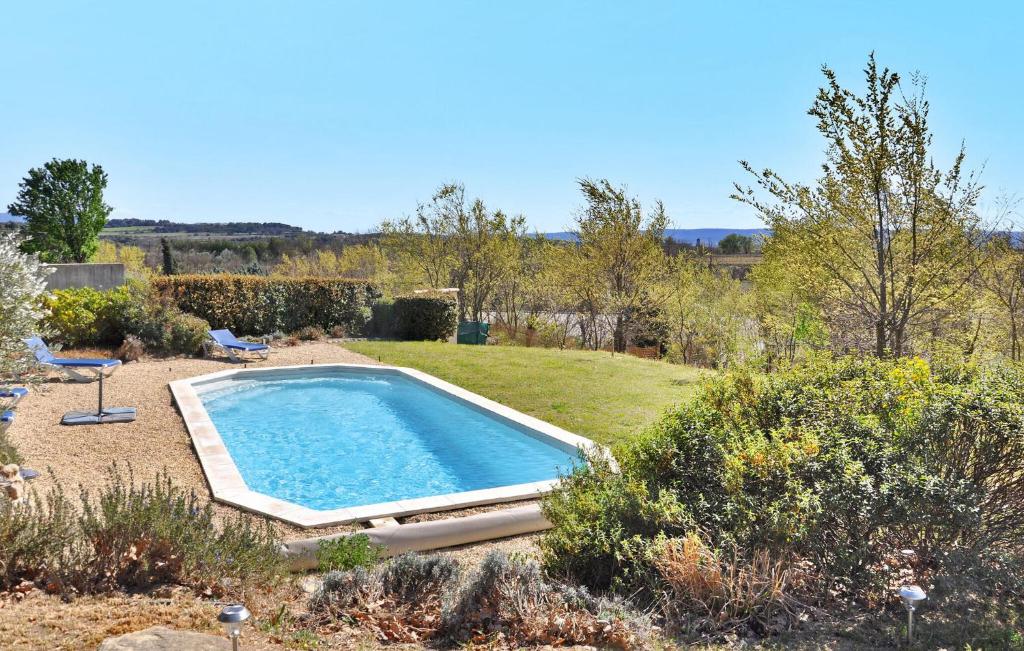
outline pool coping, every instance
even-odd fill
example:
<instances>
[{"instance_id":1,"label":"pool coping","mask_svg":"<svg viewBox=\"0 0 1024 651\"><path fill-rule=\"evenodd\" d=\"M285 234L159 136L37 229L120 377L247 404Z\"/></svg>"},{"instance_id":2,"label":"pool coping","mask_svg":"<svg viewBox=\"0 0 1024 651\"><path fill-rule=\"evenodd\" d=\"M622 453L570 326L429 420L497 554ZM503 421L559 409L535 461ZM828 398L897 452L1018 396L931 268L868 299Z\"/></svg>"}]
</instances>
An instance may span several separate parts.
<instances>
[{"instance_id":1,"label":"pool coping","mask_svg":"<svg viewBox=\"0 0 1024 651\"><path fill-rule=\"evenodd\" d=\"M182 416L210 488L214 500L248 511L274 518L302 528L323 527L361 522L372 519L460 509L536 498L552 490L560 481L556 479L440 495L328 510L316 510L251 490L247 486L201 400L195 386L241 375L308 371L312 369L364 370L405 375L490 413L529 429L562 445L607 456L607 451L593 441L412 368L382 365L333 363L302 365L235 368L169 382L169 388Z\"/></svg>"}]
</instances>

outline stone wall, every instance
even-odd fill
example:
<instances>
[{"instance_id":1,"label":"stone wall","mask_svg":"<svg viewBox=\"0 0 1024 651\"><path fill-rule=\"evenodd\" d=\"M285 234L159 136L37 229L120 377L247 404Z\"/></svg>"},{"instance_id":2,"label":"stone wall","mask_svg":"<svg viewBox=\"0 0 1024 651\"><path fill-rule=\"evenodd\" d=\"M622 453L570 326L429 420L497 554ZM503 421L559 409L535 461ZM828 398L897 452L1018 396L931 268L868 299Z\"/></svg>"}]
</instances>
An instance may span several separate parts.
<instances>
[{"instance_id":1,"label":"stone wall","mask_svg":"<svg viewBox=\"0 0 1024 651\"><path fill-rule=\"evenodd\" d=\"M123 285L125 281L125 274L124 265L120 263L73 263L71 264L58 264L48 265L54 270L47 278L47 286L49 290L88 287L99 290L111 289Z\"/></svg>"}]
</instances>

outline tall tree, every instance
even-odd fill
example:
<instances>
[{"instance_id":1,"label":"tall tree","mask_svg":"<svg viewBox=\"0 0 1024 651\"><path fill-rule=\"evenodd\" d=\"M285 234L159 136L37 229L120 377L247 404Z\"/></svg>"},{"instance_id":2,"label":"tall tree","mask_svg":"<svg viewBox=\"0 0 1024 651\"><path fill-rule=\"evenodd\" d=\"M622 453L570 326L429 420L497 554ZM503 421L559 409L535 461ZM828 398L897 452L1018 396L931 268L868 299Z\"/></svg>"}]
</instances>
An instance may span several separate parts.
<instances>
[{"instance_id":1,"label":"tall tree","mask_svg":"<svg viewBox=\"0 0 1024 651\"><path fill-rule=\"evenodd\" d=\"M170 242L167 238L161 238L160 242L162 258L162 273L165 275L175 275L177 272L177 265Z\"/></svg>"},{"instance_id":2,"label":"tall tree","mask_svg":"<svg viewBox=\"0 0 1024 651\"><path fill-rule=\"evenodd\" d=\"M19 185L20 190L14 203L7 207L11 214L25 217L28 238L22 245L25 251L38 253L43 261L59 263L66 262L86 262L96 250L99 233L103 228L112 209L103 200L103 192L107 184L107 175L99 165L89 165L85 160L53 159L40 168L32 168Z\"/></svg>"},{"instance_id":3,"label":"tall tree","mask_svg":"<svg viewBox=\"0 0 1024 651\"><path fill-rule=\"evenodd\" d=\"M886 69L879 70L872 53L865 71L867 90L863 96L841 87L834 72L824 65L825 86L820 89L810 111L827 145L822 175L813 186L787 182L770 169L757 173L746 161L740 162L775 203L761 201L752 189L738 186L734 198L753 206L772 229L776 245L767 252L792 257L795 269L807 272L799 281L823 299L826 312L849 319L864 345L879 356L907 354L913 328L937 328L948 307L964 293L982 257L980 250L986 237L975 209L981 188L973 176L962 171L965 154L963 147L947 170L938 169L931 157L932 136L928 126L929 105L924 96L924 81L913 75L908 95L897 74Z\"/></svg>"},{"instance_id":4,"label":"tall tree","mask_svg":"<svg viewBox=\"0 0 1024 651\"><path fill-rule=\"evenodd\" d=\"M599 319L606 320L613 337L615 351L625 351L628 315L639 310L651 301L654 288L666 272L665 257L663 251L664 233L669 223L663 205L658 201L646 217L639 200L628 195L624 187L615 187L607 180L581 179L579 185L587 202L577 215L574 232L577 240L576 247L571 247L565 261L566 280L589 318L591 329L596 331ZM593 348L599 346L596 334L591 341Z\"/></svg>"}]
</instances>

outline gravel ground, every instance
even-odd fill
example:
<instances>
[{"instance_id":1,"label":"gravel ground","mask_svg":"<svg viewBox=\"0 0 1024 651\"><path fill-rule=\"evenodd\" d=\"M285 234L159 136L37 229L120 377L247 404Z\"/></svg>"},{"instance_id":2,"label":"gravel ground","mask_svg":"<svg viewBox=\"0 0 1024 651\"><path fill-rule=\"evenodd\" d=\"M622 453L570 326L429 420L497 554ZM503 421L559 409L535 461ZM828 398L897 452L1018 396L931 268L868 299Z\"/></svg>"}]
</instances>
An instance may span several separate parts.
<instances>
[{"instance_id":1,"label":"gravel ground","mask_svg":"<svg viewBox=\"0 0 1024 651\"><path fill-rule=\"evenodd\" d=\"M208 498L208 486L168 387L170 381L223 370L235 366L221 358L171 358L129 362L104 382L106 406L135 406L139 416L134 423L68 427L60 425L61 416L68 410L95 408L98 385L74 383L55 379L32 388L29 396L19 404L17 417L8 434L25 459L25 466L44 471L43 476L31 483L33 489L46 489L54 483L46 469L73 495L79 485L94 486L104 483L108 468L115 462L123 467L130 464L135 481L149 480L164 468L178 486ZM376 360L349 351L334 343L314 342L291 347L275 348L267 361L253 362L249 366L277 366L314 363L348 363L377 364ZM467 560L479 558L493 547L526 552L533 548L531 535L520 538L457 548L452 553ZM285 540L302 538L363 528L357 525L305 530L275 521L275 525ZM479 508L425 516L413 516L406 521L417 521L475 513L488 509ZM104 351L67 351L66 356L110 356ZM232 507L215 503L214 508L222 516L238 512Z\"/></svg>"}]
</instances>

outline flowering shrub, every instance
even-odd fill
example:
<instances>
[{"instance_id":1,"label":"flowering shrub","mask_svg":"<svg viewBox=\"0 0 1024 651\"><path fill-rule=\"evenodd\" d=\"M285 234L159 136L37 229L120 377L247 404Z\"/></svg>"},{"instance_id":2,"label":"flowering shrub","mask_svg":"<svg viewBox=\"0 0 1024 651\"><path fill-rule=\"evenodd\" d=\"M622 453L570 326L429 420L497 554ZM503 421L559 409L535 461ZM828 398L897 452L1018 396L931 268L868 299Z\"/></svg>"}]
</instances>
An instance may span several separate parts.
<instances>
[{"instance_id":1,"label":"flowering shrub","mask_svg":"<svg viewBox=\"0 0 1024 651\"><path fill-rule=\"evenodd\" d=\"M380 295L379 289L363 281L322 278L290 278L219 274L215 275L179 275L158 277L154 281L154 287L182 310L208 321L214 328L229 328L237 335L262 335L277 331L294 332L308 326L316 326L326 331L339 324L349 332L362 332L370 316L370 306Z\"/></svg>"},{"instance_id":2,"label":"flowering shrub","mask_svg":"<svg viewBox=\"0 0 1024 651\"><path fill-rule=\"evenodd\" d=\"M39 261L37 256L23 253L19 250L20 239L13 234L0 235L0 304L4 314L0 321L0 379L25 368L27 361L27 352L21 340L37 332L39 319L44 315L39 301L45 293L45 277L49 271Z\"/></svg>"}]
</instances>

